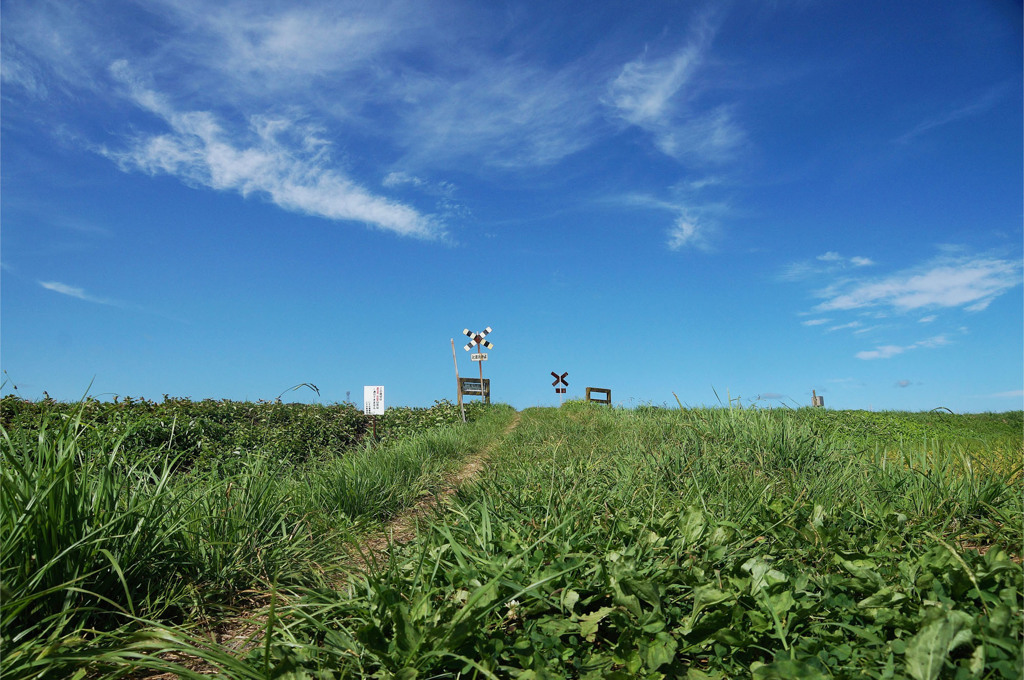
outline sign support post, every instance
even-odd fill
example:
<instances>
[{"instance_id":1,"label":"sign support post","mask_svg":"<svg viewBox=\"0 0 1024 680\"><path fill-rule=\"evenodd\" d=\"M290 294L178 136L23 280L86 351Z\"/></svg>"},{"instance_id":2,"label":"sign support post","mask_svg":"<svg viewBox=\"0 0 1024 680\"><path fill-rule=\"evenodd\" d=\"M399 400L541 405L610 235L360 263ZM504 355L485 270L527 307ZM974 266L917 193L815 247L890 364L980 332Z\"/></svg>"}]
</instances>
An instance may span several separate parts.
<instances>
[{"instance_id":1,"label":"sign support post","mask_svg":"<svg viewBox=\"0 0 1024 680\"><path fill-rule=\"evenodd\" d=\"M564 372L560 375L554 371L550 373L555 379L552 384L555 388L556 393L559 394L560 400L560 405L563 404L563 395L565 394L568 383L566 379L568 372ZM564 385L564 387L560 387L559 384Z\"/></svg>"},{"instance_id":2,"label":"sign support post","mask_svg":"<svg viewBox=\"0 0 1024 680\"><path fill-rule=\"evenodd\" d=\"M364 386L364 414L371 416L372 430L373 441L377 440L377 415L383 414L385 409L384 404L384 386Z\"/></svg>"}]
</instances>

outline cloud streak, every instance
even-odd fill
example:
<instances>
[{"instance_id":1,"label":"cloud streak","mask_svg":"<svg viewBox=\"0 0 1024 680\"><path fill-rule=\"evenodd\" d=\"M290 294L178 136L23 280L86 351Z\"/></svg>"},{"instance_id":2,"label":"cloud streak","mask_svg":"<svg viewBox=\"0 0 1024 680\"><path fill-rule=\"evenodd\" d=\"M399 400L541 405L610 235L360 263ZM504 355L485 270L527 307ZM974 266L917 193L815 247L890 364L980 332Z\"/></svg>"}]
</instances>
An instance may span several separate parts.
<instances>
[{"instance_id":1,"label":"cloud streak","mask_svg":"<svg viewBox=\"0 0 1024 680\"><path fill-rule=\"evenodd\" d=\"M865 360L885 359L893 357L918 348L936 348L951 344L945 336L939 335L906 346L894 345L887 345L879 346L872 350L867 350L859 352L854 356L858 359Z\"/></svg>"},{"instance_id":2,"label":"cloud streak","mask_svg":"<svg viewBox=\"0 0 1024 680\"><path fill-rule=\"evenodd\" d=\"M784 268L780 278L787 281L796 281L826 274L832 274L845 270L871 266L876 263L866 257L860 256L846 257L835 251L829 251L811 260L792 263Z\"/></svg>"},{"instance_id":3,"label":"cloud streak","mask_svg":"<svg viewBox=\"0 0 1024 680\"><path fill-rule=\"evenodd\" d=\"M88 294L84 289L55 281L38 281L39 285L45 289L64 295L81 300L92 303L113 306L120 306L120 303L109 299L101 298Z\"/></svg>"},{"instance_id":4,"label":"cloud streak","mask_svg":"<svg viewBox=\"0 0 1024 680\"><path fill-rule=\"evenodd\" d=\"M908 144L918 137L923 135L935 129L985 112L994 106L1016 87L1003 84L985 92L976 100L966 105L943 113L925 120L906 133L896 139L897 143L903 145Z\"/></svg>"}]
</instances>

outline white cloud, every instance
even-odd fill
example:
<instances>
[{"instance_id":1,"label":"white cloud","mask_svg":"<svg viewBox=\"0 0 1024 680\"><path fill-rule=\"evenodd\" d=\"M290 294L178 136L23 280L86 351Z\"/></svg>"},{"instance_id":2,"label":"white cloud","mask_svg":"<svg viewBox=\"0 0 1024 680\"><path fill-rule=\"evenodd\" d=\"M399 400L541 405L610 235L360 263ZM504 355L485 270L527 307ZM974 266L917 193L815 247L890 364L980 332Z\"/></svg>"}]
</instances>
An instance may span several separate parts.
<instances>
[{"instance_id":1,"label":"white cloud","mask_svg":"<svg viewBox=\"0 0 1024 680\"><path fill-rule=\"evenodd\" d=\"M401 171L393 171L388 174L382 182L383 186L389 188L405 185L411 185L417 187L422 187L427 183L420 178Z\"/></svg>"},{"instance_id":2,"label":"white cloud","mask_svg":"<svg viewBox=\"0 0 1024 680\"><path fill-rule=\"evenodd\" d=\"M699 245L702 239L701 228L695 221L685 216L680 216L670 230L668 244L670 249L677 250L683 247L693 245Z\"/></svg>"},{"instance_id":3,"label":"white cloud","mask_svg":"<svg viewBox=\"0 0 1024 680\"><path fill-rule=\"evenodd\" d=\"M119 305L114 301L87 294L83 288L71 286L57 281L38 281L39 285L48 290L85 301L105 305Z\"/></svg>"},{"instance_id":4,"label":"white cloud","mask_svg":"<svg viewBox=\"0 0 1024 680\"><path fill-rule=\"evenodd\" d=\"M924 324L933 322L937 319L937 315L926 315L928 316L921 317L918 321L918 323L922 323Z\"/></svg>"},{"instance_id":5,"label":"white cloud","mask_svg":"<svg viewBox=\"0 0 1024 680\"><path fill-rule=\"evenodd\" d=\"M941 113L922 122L895 140L900 144L907 144L922 135L932 130L982 113L990 109L1000 101L1008 94L1017 91L1017 84L1002 83L986 91L974 101L963 106Z\"/></svg>"},{"instance_id":6,"label":"white cloud","mask_svg":"<svg viewBox=\"0 0 1024 680\"><path fill-rule=\"evenodd\" d=\"M905 388L913 384L910 380L903 379L898 381L897 382L895 386L901 388Z\"/></svg>"},{"instance_id":7,"label":"white cloud","mask_svg":"<svg viewBox=\"0 0 1024 680\"><path fill-rule=\"evenodd\" d=\"M886 345L877 347L873 350L869 350L858 352L854 357L864 360L884 359L893 357L911 350L922 348L935 348L948 345L950 340L940 335L920 341L907 346L891 345Z\"/></svg>"},{"instance_id":8,"label":"white cloud","mask_svg":"<svg viewBox=\"0 0 1024 680\"><path fill-rule=\"evenodd\" d=\"M621 116L631 123L638 126L661 125L675 110L669 105L697 69L709 42L709 36L703 35L670 57L649 62L642 58L625 64L619 74L610 86L611 97Z\"/></svg>"},{"instance_id":9,"label":"white cloud","mask_svg":"<svg viewBox=\"0 0 1024 680\"><path fill-rule=\"evenodd\" d=\"M988 398L1014 398L1018 399L1024 396L1024 390L1012 390L987 395L984 395Z\"/></svg>"},{"instance_id":10,"label":"white cloud","mask_svg":"<svg viewBox=\"0 0 1024 680\"><path fill-rule=\"evenodd\" d=\"M262 194L284 209L329 219L358 221L405 235L429 238L439 235L442 229L433 219L404 204L374 195L332 167L329 158L330 145L320 137L316 129L286 118L250 116L246 138L240 139L224 128L212 113L204 111L178 112L159 93L138 85L124 62L116 62L111 72L128 87L131 97L138 105L161 118L171 130L165 134L140 134L123 150L104 149L102 153L119 163L122 169L177 176L187 182L220 190L234 190L245 196L253 193Z\"/></svg>"},{"instance_id":11,"label":"white cloud","mask_svg":"<svg viewBox=\"0 0 1024 680\"><path fill-rule=\"evenodd\" d=\"M910 348L893 345L884 345L872 350L858 352L855 356L859 359L866 360L890 358L903 353Z\"/></svg>"},{"instance_id":12,"label":"white cloud","mask_svg":"<svg viewBox=\"0 0 1024 680\"><path fill-rule=\"evenodd\" d=\"M254 117L315 121L336 148L357 161L347 165L361 171L360 160L385 165L399 159L417 174L423 167L466 169L467 162L515 169L551 164L590 145L608 126L600 124L607 71L587 58L554 67L528 51L528 39L495 50L494 32L511 31L506 14L483 7L444 7L400 0L373 3L312 1L295 7L257 1L152 0L129 13L145 27L160 26L159 35L143 35L137 40L119 40L117 16L63 9L60 2L39 0L5 12L5 80L37 88L22 60L9 57L6 36L18 35L51 78L74 90L87 86L114 107L120 104L110 89L109 64L127 59L147 85L130 93L134 101L151 109L142 89L164 94L175 112L209 113L221 128L218 141L240 153L253 150L245 141ZM269 186L261 190L284 201L292 197L293 208L341 219L357 219L406 233L436 232L421 215L393 216L403 207L370 194L356 170L319 174L329 189L341 188L349 199L318 200L301 209L309 192ZM164 160L149 165L163 172L202 162L210 154L173 136L153 136L150 151ZM191 176L192 183L208 183Z\"/></svg>"},{"instance_id":13,"label":"white cloud","mask_svg":"<svg viewBox=\"0 0 1024 680\"><path fill-rule=\"evenodd\" d=\"M835 251L829 251L816 257L812 262L807 260L793 263L786 266L780 276L781 280L793 281L802 280L826 274L833 274L851 268L856 268L874 265L873 261L868 258L860 256L846 257Z\"/></svg>"},{"instance_id":14,"label":"white cloud","mask_svg":"<svg viewBox=\"0 0 1024 680\"><path fill-rule=\"evenodd\" d=\"M902 312L939 307L961 307L969 311L979 311L987 307L995 298L1020 284L1021 278L1021 262L1014 260L1006 260L987 257L965 257L956 259L940 258L918 268L903 271L884 278L868 280L852 279L836 283L819 292L819 296L826 300L815 307L817 311L849 310L871 308L890 308Z\"/></svg>"},{"instance_id":15,"label":"white cloud","mask_svg":"<svg viewBox=\"0 0 1024 680\"><path fill-rule=\"evenodd\" d=\"M856 267L869 266L875 263L868 258L860 256L856 256L848 258L835 251L829 251L815 258L819 261L841 265L851 265Z\"/></svg>"},{"instance_id":16,"label":"white cloud","mask_svg":"<svg viewBox=\"0 0 1024 680\"><path fill-rule=\"evenodd\" d=\"M854 321L846 323L829 327L827 331L832 332L842 330L858 328L862 326L862 323L858 321Z\"/></svg>"},{"instance_id":17,"label":"white cloud","mask_svg":"<svg viewBox=\"0 0 1024 680\"><path fill-rule=\"evenodd\" d=\"M944 346L950 344L950 341L943 335L939 335L915 343L914 347L921 347L932 348Z\"/></svg>"},{"instance_id":18,"label":"white cloud","mask_svg":"<svg viewBox=\"0 0 1024 680\"><path fill-rule=\"evenodd\" d=\"M667 246L672 250L679 250L683 248L694 248L706 251L711 250L711 237L716 227L712 214L727 211L727 207L720 205L688 205L673 201L668 201L641 194L632 194L618 199L628 205L667 211L674 214L675 218L668 232Z\"/></svg>"},{"instance_id":19,"label":"white cloud","mask_svg":"<svg viewBox=\"0 0 1024 680\"><path fill-rule=\"evenodd\" d=\"M625 64L608 86L607 103L618 118L651 134L657 148L668 156L702 162L720 162L730 159L745 137L745 133L733 119L731 108L723 104L700 110L696 100L701 88L694 81L705 60L716 31L708 17L696 21L685 45L675 53L663 58L648 58L646 54Z\"/></svg>"},{"instance_id":20,"label":"white cloud","mask_svg":"<svg viewBox=\"0 0 1024 680\"><path fill-rule=\"evenodd\" d=\"M824 318L819 318L817 319L812 319L801 322L804 326L815 326L822 325L828 323L832 319Z\"/></svg>"},{"instance_id":21,"label":"white cloud","mask_svg":"<svg viewBox=\"0 0 1024 680\"><path fill-rule=\"evenodd\" d=\"M458 75L417 79L399 86L394 96L415 100L414 113L403 117L394 138L407 152L406 162L415 165L472 161L499 167L518 168L550 165L588 146L596 133L592 126L598 114L596 92L578 66L573 64L555 72L518 59L497 61L474 54L468 74L461 66Z\"/></svg>"}]
</instances>

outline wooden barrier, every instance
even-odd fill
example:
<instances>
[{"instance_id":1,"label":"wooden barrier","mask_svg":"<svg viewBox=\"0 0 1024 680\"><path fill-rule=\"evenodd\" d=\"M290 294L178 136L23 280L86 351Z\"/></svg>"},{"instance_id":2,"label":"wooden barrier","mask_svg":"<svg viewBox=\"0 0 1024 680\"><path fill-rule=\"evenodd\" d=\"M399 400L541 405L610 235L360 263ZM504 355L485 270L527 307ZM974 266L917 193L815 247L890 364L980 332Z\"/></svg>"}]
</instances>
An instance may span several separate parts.
<instances>
[{"instance_id":1,"label":"wooden barrier","mask_svg":"<svg viewBox=\"0 0 1024 680\"><path fill-rule=\"evenodd\" d=\"M601 403L611 405L611 389L588 387L586 389L586 401L588 402ZM597 398L592 396L595 393L604 394L603 398Z\"/></svg>"}]
</instances>

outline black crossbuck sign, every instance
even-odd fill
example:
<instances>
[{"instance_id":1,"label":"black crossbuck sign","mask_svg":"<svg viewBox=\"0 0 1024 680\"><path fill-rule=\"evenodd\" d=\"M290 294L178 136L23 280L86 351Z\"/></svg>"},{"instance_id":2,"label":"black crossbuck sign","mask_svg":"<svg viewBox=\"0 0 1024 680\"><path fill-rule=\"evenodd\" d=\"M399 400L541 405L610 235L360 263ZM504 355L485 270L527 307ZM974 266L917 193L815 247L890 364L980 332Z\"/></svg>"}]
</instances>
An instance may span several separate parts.
<instances>
[{"instance_id":1,"label":"black crossbuck sign","mask_svg":"<svg viewBox=\"0 0 1024 680\"><path fill-rule=\"evenodd\" d=\"M565 379L569 372L565 372L560 375L553 371L552 370L551 374L555 379L552 385L555 386L556 393L561 394L565 394L568 383ZM560 383L566 387L559 387L559 383Z\"/></svg>"},{"instance_id":2,"label":"black crossbuck sign","mask_svg":"<svg viewBox=\"0 0 1024 680\"><path fill-rule=\"evenodd\" d=\"M493 349L493 344L485 340L484 337L492 331L492 327L488 327L479 333L474 333L468 329L464 329L463 334L469 337L472 340L463 348L467 351L469 351L476 345L489 349Z\"/></svg>"}]
</instances>

